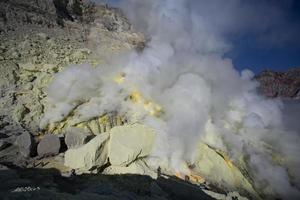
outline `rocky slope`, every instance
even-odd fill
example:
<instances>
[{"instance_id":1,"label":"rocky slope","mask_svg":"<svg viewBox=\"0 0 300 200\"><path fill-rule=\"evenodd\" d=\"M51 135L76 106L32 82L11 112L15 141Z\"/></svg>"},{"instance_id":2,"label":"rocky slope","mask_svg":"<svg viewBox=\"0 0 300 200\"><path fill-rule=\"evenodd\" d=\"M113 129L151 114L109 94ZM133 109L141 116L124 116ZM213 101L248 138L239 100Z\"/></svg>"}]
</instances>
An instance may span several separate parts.
<instances>
[{"instance_id":1,"label":"rocky slope","mask_svg":"<svg viewBox=\"0 0 300 200\"><path fill-rule=\"evenodd\" d=\"M281 97L296 98L300 98L300 68L295 68L289 70L285 72L278 72L267 70L262 72L255 77L259 82L260 84L260 90L262 93L268 97Z\"/></svg>"}]
</instances>

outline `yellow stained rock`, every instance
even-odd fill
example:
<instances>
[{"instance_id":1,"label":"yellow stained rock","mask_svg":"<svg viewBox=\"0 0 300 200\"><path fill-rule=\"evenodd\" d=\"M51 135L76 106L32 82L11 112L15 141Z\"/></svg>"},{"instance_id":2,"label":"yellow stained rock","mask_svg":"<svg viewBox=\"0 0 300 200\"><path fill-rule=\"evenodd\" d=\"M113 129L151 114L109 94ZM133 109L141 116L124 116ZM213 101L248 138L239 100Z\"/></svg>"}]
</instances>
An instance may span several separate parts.
<instances>
[{"instance_id":1,"label":"yellow stained rock","mask_svg":"<svg viewBox=\"0 0 300 200\"><path fill-rule=\"evenodd\" d=\"M108 143L108 156L111 164L115 166L126 166L137 159L137 158L141 158L149 155L152 150L154 143L156 135L154 130L144 125L138 124L133 124L131 125L117 126L111 129L110 134L110 139Z\"/></svg>"},{"instance_id":2,"label":"yellow stained rock","mask_svg":"<svg viewBox=\"0 0 300 200\"><path fill-rule=\"evenodd\" d=\"M117 84L122 84L124 82L125 78L125 73L121 73L119 74L113 78L114 82L119 83Z\"/></svg>"},{"instance_id":3,"label":"yellow stained rock","mask_svg":"<svg viewBox=\"0 0 300 200\"><path fill-rule=\"evenodd\" d=\"M221 154L207 145L202 142L198 147L196 155L196 159L195 166L193 169L194 173L200 174L207 180L212 183L220 185L220 184L224 187L230 189L239 189L245 191L259 199L259 197L257 193L254 189L249 181L234 164L230 161L228 157Z\"/></svg>"},{"instance_id":4,"label":"yellow stained rock","mask_svg":"<svg viewBox=\"0 0 300 200\"><path fill-rule=\"evenodd\" d=\"M133 102L138 104L142 104L142 105L147 112L152 116L154 116L159 117L162 112L162 107L154 102L150 100L145 99L142 94L139 90L135 90L131 92L130 91L129 99ZM117 76L113 77L113 81L117 83L117 84L121 84L124 83L126 74L122 72L123 73L119 73Z\"/></svg>"}]
</instances>

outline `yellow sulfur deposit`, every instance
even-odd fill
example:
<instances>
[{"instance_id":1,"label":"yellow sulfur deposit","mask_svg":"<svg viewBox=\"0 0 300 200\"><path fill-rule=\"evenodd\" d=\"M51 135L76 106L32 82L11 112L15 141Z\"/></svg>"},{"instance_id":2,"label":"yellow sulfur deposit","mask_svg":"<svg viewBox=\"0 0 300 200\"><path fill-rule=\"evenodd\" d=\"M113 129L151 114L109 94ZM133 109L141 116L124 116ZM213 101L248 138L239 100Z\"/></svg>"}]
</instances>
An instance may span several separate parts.
<instances>
[{"instance_id":1,"label":"yellow sulfur deposit","mask_svg":"<svg viewBox=\"0 0 300 200\"><path fill-rule=\"evenodd\" d=\"M65 133L66 128L70 127L74 127L86 129L91 133L94 135L97 135L104 132L108 131L112 128L116 126L120 126L124 124L126 122L125 118L118 115L114 115L104 114L104 115L82 122L76 124L72 123L72 116L71 116L60 122L54 123L48 126L48 127L45 132L55 134Z\"/></svg>"},{"instance_id":2,"label":"yellow sulfur deposit","mask_svg":"<svg viewBox=\"0 0 300 200\"><path fill-rule=\"evenodd\" d=\"M150 101L146 101L144 105L145 110L147 110L148 111L150 115L158 117L162 114L162 107L157 104L154 104L156 103Z\"/></svg>"},{"instance_id":3,"label":"yellow sulfur deposit","mask_svg":"<svg viewBox=\"0 0 300 200\"><path fill-rule=\"evenodd\" d=\"M216 152L217 153L222 157L228 166L228 167L233 168L234 166L234 165L226 152L222 151L218 149L214 149Z\"/></svg>"},{"instance_id":4,"label":"yellow sulfur deposit","mask_svg":"<svg viewBox=\"0 0 300 200\"><path fill-rule=\"evenodd\" d=\"M121 73L117 75L113 78L113 81L119 84L122 84L124 82L125 78L125 73Z\"/></svg>"},{"instance_id":5,"label":"yellow sulfur deposit","mask_svg":"<svg viewBox=\"0 0 300 200\"><path fill-rule=\"evenodd\" d=\"M161 106L152 101L148 100L145 99L139 91L135 90L130 94L129 99L133 102L138 104L142 104L143 108L152 116L159 117L162 113L163 111Z\"/></svg>"},{"instance_id":6,"label":"yellow sulfur deposit","mask_svg":"<svg viewBox=\"0 0 300 200\"><path fill-rule=\"evenodd\" d=\"M145 99L142 95L142 94L139 90L135 90L131 92L128 98L133 102L138 104L142 104L142 105L147 112L152 116L159 117L162 113L163 111L161 106L150 100ZM117 83L117 84L121 84L124 83L126 74L122 72L123 73L120 73L113 78L113 81Z\"/></svg>"},{"instance_id":7,"label":"yellow sulfur deposit","mask_svg":"<svg viewBox=\"0 0 300 200\"><path fill-rule=\"evenodd\" d=\"M48 125L47 129L45 131L46 133L59 134L64 133L69 127L73 127L82 128L95 135L105 132L116 126L123 125L126 121L124 117L117 114L119 113L103 113L99 116L85 121L76 122L75 115L76 110L73 110L66 118L59 122L53 123ZM142 108L150 115L156 117L160 117L163 112L162 107L151 100L147 99L143 95L139 90L135 89L136 90L131 91L125 101L130 101ZM113 77L113 81L118 84L123 84L126 79L125 73L122 72L117 75Z\"/></svg>"},{"instance_id":8,"label":"yellow sulfur deposit","mask_svg":"<svg viewBox=\"0 0 300 200\"><path fill-rule=\"evenodd\" d=\"M143 100L142 96L140 92L136 90L136 91L131 92L130 96L129 94L129 98L132 102L136 103L139 103L143 101Z\"/></svg>"}]
</instances>

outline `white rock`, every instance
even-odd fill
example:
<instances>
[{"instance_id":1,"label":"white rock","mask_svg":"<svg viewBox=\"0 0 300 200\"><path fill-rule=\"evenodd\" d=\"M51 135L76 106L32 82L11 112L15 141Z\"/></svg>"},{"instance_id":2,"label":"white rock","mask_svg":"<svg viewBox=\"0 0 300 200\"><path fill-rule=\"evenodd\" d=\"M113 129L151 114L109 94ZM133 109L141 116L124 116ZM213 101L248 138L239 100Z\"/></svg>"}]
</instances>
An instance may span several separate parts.
<instances>
[{"instance_id":1,"label":"white rock","mask_svg":"<svg viewBox=\"0 0 300 200\"><path fill-rule=\"evenodd\" d=\"M156 135L153 129L140 124L129 125L119 126L112 128L110 132L111 136L108 145L108 155L111 165L120 166L126 166L136 159L149 155L153 147Z\"/></svg>"},{"instance_id":2,"label":"white rock","mask_svg":"<svg viewBox=\"0 0 300 200\"><path fill-rule=\"evenodd\" d=\"M73 169L88 170L96 166L100 166L104 165L107 161L107 149L106 142L109 137L109 133L107 132L99 135L94 138L85 145L80 147L76 149L70 149L66 151L65 156L65 161L64 165Z\"/></svg>"}]
</instances>

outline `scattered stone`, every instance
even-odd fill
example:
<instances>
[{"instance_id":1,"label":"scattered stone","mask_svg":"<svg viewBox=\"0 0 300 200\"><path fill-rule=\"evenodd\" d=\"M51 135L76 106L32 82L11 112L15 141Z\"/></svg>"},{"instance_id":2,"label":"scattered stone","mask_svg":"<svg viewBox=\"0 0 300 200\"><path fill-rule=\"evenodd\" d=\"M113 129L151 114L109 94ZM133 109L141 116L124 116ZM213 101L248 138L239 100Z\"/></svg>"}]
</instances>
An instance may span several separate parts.
<instances>
[{"instance_id":1,"label":"scattered stone","mask_svg":"<svg viewBox=\"0 0 300 200\"><path fill-rule=\"evenodd\" d=\"M70 149L66 151L65 156L65 166L69 167L73 169L79 169L82 171L87 171L93 168L103 166L107 161L107 147L106 142L109 137L109 133L105 132L97 136L87 143L87 144L76 149Z\"/></svg>"},{"instance_id":2,"label":"scattered stone","mask_svg":"<svg viewBox=\"0 0 300 200\"><path fill-rule=\"evenodd\" d=\"M143 125L139 124L134 124L132 125L127 125L114 127L110 132L111 136L108 147L108 154L110 161L111 165L122 166L126 166L128 165L137 159L147 156L151 151L154 144L155 136L155 131Z\"/></svg>"},{"instance_id":3,"label":"scattered stone","mask_svg":"<svg viewBox=\"0 0 300 200\"><path fill-rule=\"evenodd\" d=\"M61 146L60 140L58 136L57 135L49 134L44 136L38 145L37 150L38 156L41 157L53 156L58 154Z\"/></svg>"},{"instance_id":4,"label":"scattered stone","mask_svg":"<svg viewBox=\"0 0 300 200\"><path fill-rule=\"evenodd\" d=\"M33 150L34 146L34 141L32 137L29 132L24 132L19 136L17 137L16 142L15 142L19 149L19 152L25 157L29 157L33 155L34 154Z\"/></svg>"},{"instance_id":5,"label":"scattered stone","mask_svg":"<svg viewBox=\"0 0 300 200\"><path fill-rule=\"evenodd\" d=\"M68 149L73 148L77 148L87 143L92 137L93 136L82 129L75 128L71 128L67 133L65 138L65 142L68 148Z\"/></svg>"}]
</instances>

